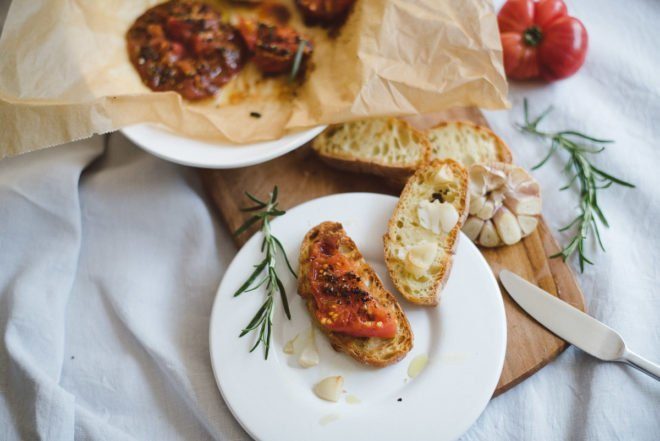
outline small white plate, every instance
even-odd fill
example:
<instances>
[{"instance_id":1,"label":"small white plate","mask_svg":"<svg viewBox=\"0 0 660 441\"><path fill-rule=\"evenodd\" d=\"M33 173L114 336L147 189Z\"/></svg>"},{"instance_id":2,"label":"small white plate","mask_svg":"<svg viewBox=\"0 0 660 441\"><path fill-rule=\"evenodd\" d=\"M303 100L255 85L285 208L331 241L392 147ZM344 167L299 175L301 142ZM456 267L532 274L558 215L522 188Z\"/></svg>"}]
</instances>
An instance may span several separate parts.
<instances>
[{"instance_id":1,"label":"small white plate","mask_svg":"<svg viewBox=\"0 0 660 441\"><path fill-rule=\"evenodd\" d=\"M212 366L219 389L233 414L248 433L257 440L318 441L324 440L433 441L455 440L471 426L491 399L502 369L506 346L506 325L503 303L497 283L488 265L478 250L465 236L461 236L452 272L437 308L414 307L398 296L411 324L415 337L414 348L402 362L380 369L365 367L343 354L334 351L324 336L316 332L321 361L318 366L306 370L298 366L296 355L285 355L283 348L287 341L300 334L295 346L298 352L310 328L311 320L297 291L295 278L282 276L291 306L292 320L287 320L277 298L270 354L266 361L260 347L252 353L248 352L255 339L254 334L238 339L239 332L248 323L263 301L265 293L262 289L233 298L233 293L244 281L261 258L260 247L261 237L257 235L249 240L229 266L216 296L210 323L210 347ZM382 238L397 201L395 197L366 193L351 193L324 197L300 205L272 222L272 231L282 242L296 269L300 243L305 233L312 227L325 220L340 221L389 290L395 293L384 265ZM343 375L345 392L339 402L332 403L318 399L311 389L320 380L331 375ZM417 377L410 379L407 373L411 360L422 353L428 355L428 365ZM349 395L361 401L355 405L346 400ZM279 270L282 275L287 274L283 265Z\"/></svg>"},{"instance_id":2,"label":"small white plate","mask_svg":"<svg viewBox=\"0 0 660 441\"><path fill-rule=\"evenodd\" d=\"M166 160L184 165L196 167L224 169L244 167L265 162L289 152L301 146L319 134L327 126L320 126L310 129L289 134L277 140L240 145L225 143L217 143L185 137L177 134L165 128L152 124L140 124L123 128L121 131L133 142L151 154Z\"/></svg>"}]
</instances>

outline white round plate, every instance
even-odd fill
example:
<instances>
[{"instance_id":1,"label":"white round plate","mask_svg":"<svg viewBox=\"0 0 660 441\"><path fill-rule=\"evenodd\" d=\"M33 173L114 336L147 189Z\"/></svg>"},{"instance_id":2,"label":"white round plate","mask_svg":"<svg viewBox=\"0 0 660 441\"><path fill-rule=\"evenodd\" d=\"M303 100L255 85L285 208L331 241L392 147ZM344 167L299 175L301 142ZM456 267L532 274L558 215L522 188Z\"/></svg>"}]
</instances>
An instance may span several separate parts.
<instances>
[{"instance_id":1,"label":"white round plate","mask_svg":"<svg viewBox=\"0 0 660 441\"><path fill-rule=\"evenodd\" d=\"M289 152L301 146L319 134L327 126L320 126L310 129L289 134L277 140L240 145L225 143L217 143L185 137L154 124L140 124L123 128L121 131L133 142L151 154L166 160L184 165L198 167L224 169L244 167L268 161Z\"/></svg>"},{"instance_id":2,"label":"white round plate","mask_svg":"<svg viewBox=\"0 0 660 441\"><path fill-rule=\"evenodd\" d=\"M435 441L456 439L471 426L491 399L502 369L506 345L506 325L503 303L496 280L482 255L466 236L461 236L450 278L442 294L440 306L434 308L413 306L398 296L411 324L415 337L413 350L399 363L381 369L365 367L344 354L334 351L324 336L317 332L316 340L320 353L320 364L307 370L299 367L296 356L283 353L284 344L297 335L296 354L309 334L311 321L291 275L285 276L285 266L279 267L290 303L292 319L287 321L278 298L275 306L273 335L269 358L265 361L261 347L249 354L255 335L237 338L264 300L265 291L261 289L234 298L233 293L246 279L261 258L260 247L261 237L255 235L239 252L227 270L216 296L210 323L210 351L214 375L223 397L233 414L247 432L257 440L318 441L324 440ZM391 292L395 293L384 265L382 238L397 201L395 197L366 193L351 193L330 196L310 201L292 209L272 223L272 231L281 241L295 268L300 244L306 231L323 221L339 221ZM313 385L326 376L343 375L345 392L337 404L321 400L312 391ZM422 353L428 356L428 366L413 380L407 374L411 360Z\"/></svg>"}]
</instances>

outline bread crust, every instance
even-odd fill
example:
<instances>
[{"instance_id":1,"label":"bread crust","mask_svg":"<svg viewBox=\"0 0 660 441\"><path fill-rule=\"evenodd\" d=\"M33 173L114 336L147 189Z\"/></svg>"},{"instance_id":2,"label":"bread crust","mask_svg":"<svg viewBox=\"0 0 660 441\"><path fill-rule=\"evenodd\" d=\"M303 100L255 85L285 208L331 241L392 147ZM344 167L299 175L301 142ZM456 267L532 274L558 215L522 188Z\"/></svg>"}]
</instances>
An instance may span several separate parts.
<instances>
[{"instance_id":1,"label":"bread crust","mask_svg":"<svg viewBox=\"0 0 660 441\"><path fill-rule=\"evenodd\" d=\"M328 164L336 168L352 172L365 173L400 180L405 179L412 175L416 169L428 160L431 147L430 141L424 132L416 129L407 122L396 118L391 117L386 119L389 124L398 126L402 129L408 131L412 137L421 145L422 153L421 158L416 161L408 163L389 163L380 157L374 157L369 160L365 160L348 154L344 155L331 154L323 149L326 139L327 133L332 131L336 126L332 126L312 141L312 147L321 159ZM368 140L361 140L359 142L368 142Z\"/></svg>"},{"instance_id":2,"label":"bread crust","mask_svg":"<svg viewBox=\"0 0 660 441\"><path fill-rule=\"evenodd\" d=\"M451 159L435 160L421 168L409 179L404 188L396 208L388 223L388 232L383 236L386 263L391 279L399 292L408 300L413 303L425 306L437 306L439 302L439 296L449 277L461 229L468 215L469 207L469 195L468 186L469 178L467 170L461 164ZM394 232L397 228L397 223L405 216L404 209L410 205L416 206L419 202L413 192L413 185L419 183L428 172L439 169L445 166L449 166L454 174L459 189L457 197L458 201L454 205L458 212L459 218L456 224L439 245L443 248L446 253L438 271L433 278L433 283L429 285L423 296L413 295L404 281L405 275L400 273L400 259L395 255L393 245L397 244Z\"/></svg>"},{"instance_id":3,"label":"bread crust","mask_svg":"<svg viewBox=\"0 0 660 441\"><path fill-rule=\"evenodd\" d=\"M301 246L299 261L300 269L298 292L306 301L306 306L318 328L325 334L336 351L345 353L360 363L376 367L382 367L401 361L412 348L414 339L411 327L406 316L394 295L385 289L377 274L366 262L355 244L345 231L341 223L333 222L323 222L310 230L305 236ZM369 292L396 317L398 325L396 336L390 339L386 339L374 337L356 337L331 331L319 324L314 313L316 305L312 295L308 276L310 269L310 254L312 246L316 238L330 235L339 237L343 248L348 250L348 255L359 267L358 275L364 280L370 280Z\"/></svg>"}]
</instances>

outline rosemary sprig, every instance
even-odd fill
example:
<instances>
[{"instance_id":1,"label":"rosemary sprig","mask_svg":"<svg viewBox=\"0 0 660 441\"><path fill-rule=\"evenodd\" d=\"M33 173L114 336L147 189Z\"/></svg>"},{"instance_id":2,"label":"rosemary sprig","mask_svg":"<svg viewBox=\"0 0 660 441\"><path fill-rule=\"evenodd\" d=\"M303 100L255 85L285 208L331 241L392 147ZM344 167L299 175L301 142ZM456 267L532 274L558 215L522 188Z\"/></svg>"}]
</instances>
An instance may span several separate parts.
<instances>
[{"instance_id":1,"label":"rosemary sprig","mask_svg":"<svg viewBox=\"0 0 660 441\"><path fill-rule=\"evenodd\" d=\"M301 39L299 42L297 50L294 56L291 73L290 74L289 81L292 82L297 78L302 62L303 57L305 49L308 43L307 40Z\"/></svg>"},{"instance_id":2,"label":"rosemary sprig","mask_svg":"<svg viewBox=\"0 0 660 441\"><path fill-rule=\"evenodd\" d=\"M265 301L248 324L241 332L239 337L243 337L253 331L258 332L258 337L250 352L254 351L261 343L264 348L264 358L268 359L273 323L274 300L278 292L287 318L292 319L284 286L276 270L276 264L277 256L281 253L289 271L296 277L282 244L271 232L270 219L282 215L286 212L278 209L278 189L276 185L269 195L268 201L262 201L246 191L245 195L256 205L244 208L240 211L255 213L244 224L235 231L234 235L242 234L255 224L259 223L263 238L260 251L264 254L263 260L255 266L253 272L234 294L234 298L246 292L254 291L265 285L266 295ZM262 275L261 279L256 281Z\"/></svg>"},{"instance_id":3,"label":"rosemary sprig","mask_svg":"<svg viewBox=\"0 0 660 441\"><path fill-rule=\"evenodd\" d=\"M569 174L569 182L559 190L563 191L571 187L576 182L578 186L580 197L579 213L570 223L558 231L566 231L574 228L575 233L566 246L558 253L550 257L561 257L565 261L576 252L578 253L580 271L584 272L585 264L594 264L585 254L585 245L591 232L595 237L600 248L605 251L599 232L599 222L606 227L610 226L598 202L598 191L616 184L626 187L635 188L633 184L617 178L597 167L590 161L589 155L600 153L605 149L605 145L615 142L611 140L596 138L574 130L566 130L555 132L546 132L538 129L538 125L552 111L551 106L534 119L530 119L527 98L524 102L525 124L516 126L522 131L550 141L550 148L547 155L532 169L537 169L544 165L560 148L568 152L569 158L564 168L565 173Z\"/></svg>"}]
</instances>

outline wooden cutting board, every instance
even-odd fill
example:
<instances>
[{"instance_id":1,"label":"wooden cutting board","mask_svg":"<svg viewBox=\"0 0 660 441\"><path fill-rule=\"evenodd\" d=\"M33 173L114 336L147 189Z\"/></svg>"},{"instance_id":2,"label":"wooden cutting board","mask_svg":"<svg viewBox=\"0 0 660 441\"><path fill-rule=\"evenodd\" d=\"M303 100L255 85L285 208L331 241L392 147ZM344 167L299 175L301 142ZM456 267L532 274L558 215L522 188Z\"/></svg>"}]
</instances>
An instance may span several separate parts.
<instances>
[{"instance_id":1,"label":"wooden cutting board","mask_svg":"<svg viewBox=\"0 0 660 441\"><path fill-rule=\"evenodd\" d=\"M204 186L216 208L229 229L233 231L243 223L246 217L239 209L247 203L242 192L247 191L264 198L274 185L278 185L280 192L280 208L287 209L309 200L330 194L348 192L373 192L391 194L397 194L384 180L372 176L350 173L331 169L315 157L308 145L293 152L264 164L233 170L200 170ZM571 269L560 259L548 259L560 249L543 220L535 232L516 245L494 249L482 249L483 254L495 273L504 268L509 269L580 309L584 311L584 300ZM517 306L500 285L506 312L508 332L507 350L503 371L494 395L504 392L530 376L556 357L567 347L566 343L543 328ZM441 120L464 119L487 125L483 116L477 108L455 109L439 114L416 118L411 122L421 128L434 124ZM248 234L236 238L236 243L239 247L247 240Z\"/></svg>"}]
</instances>

